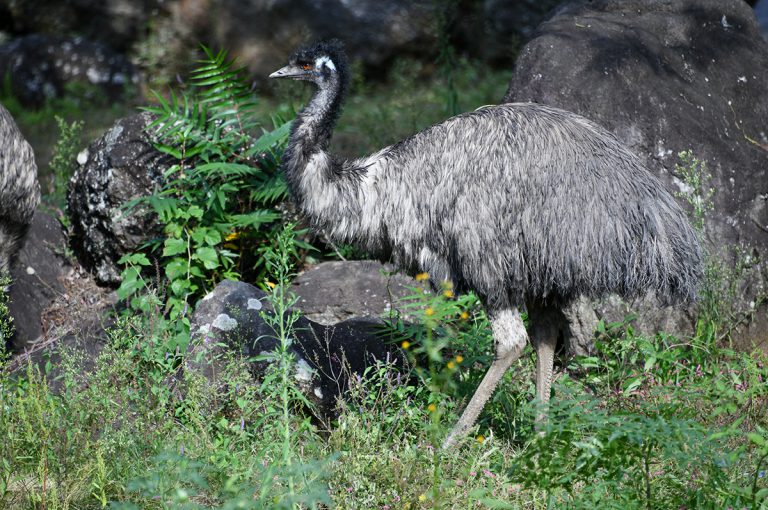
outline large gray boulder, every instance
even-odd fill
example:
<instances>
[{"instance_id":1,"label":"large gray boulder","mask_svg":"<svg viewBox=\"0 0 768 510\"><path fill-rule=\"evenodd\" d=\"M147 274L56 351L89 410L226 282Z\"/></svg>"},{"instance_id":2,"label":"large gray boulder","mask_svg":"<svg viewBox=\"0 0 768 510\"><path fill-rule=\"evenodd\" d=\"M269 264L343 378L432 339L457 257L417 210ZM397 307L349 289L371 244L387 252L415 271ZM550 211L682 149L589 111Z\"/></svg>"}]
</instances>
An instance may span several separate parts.
<instances>
[{"instance_id":1,"label":"large gray boulder","mask_svg":"<svg viewBox=\"0 0 768 510\"><path fill-rule=\"evenodd\" d=\"M43 314L56 299L65 293L63 279L72 267L63 255L66 251L67 242L59 221L46 213L36 212L30 226L25 243L11 268L12 283L9 295L10 299L9 310L14 319L15 331L9 346L12 352L21 352L44 339Z\"/></svg>"},{"instance_id":2,"label":"large gray boulder","mask_svg":"<svg viewBox=\"0 0 768 510\"><path fill-rule=\"evenodd\" d=\"M294 279L291 290L298 298L297 306L301 309L304 316L319 323L329 325L353 318L361 318L378 319L396 311L397 301L406 296L413 294L412 286L416 285L413 279L396 272L392 266L369 260L360 261L336 261L324 262L305 271Z\"/></svg>"},{"instance_id":3,"label":"large gray boulder","mask_svg":"<svg viewBox=\"0 0 768 510\"><path fill-rule=\"evenodd\" d=\"M706 164L712 175L714 209L706 217L706 243L713 259L733 268L746 263L736 294L738 313L759 317L766 309L754 309L768 290L768 86L768 44L763 40L752 9L742 0L598 0L569 3L539 27L537 36L525 46L517 62L504 102L533 101L574 111L610 129L675 193L689 189L675 170L679 152L689 150ZM692 310L678 308L651 313L659 308L651 301L611 307L610 301L580 306L579 320L589 322L583 313L590 307L596 318L614 319L631 309L638 311L640 331L653 332L664 326L690 333ZM745 347L767 341L768 330L752 327L738 335Z\"/></svg>"},{"instance_id":4,"label":"large gray boulder","mask_svg":"<svg viewBox=\"0 0 768 510\"><path fill-rule=\"evenodd\" d=\"M10 369L24 369L28 360L43 365L49 358L55 362L57 351L62 348L73 348L91 363L107 340L106 329L111 322L110 315L104 312L111 309L115 302L115 295L107 289L99 288L89 274L67 257L67 239L59 219L38 210L31 224L26 241L11 269L13 281L9 294L9 311L14 320L15 332L6 346L13 356L9 365Z\"/></svg>"},{"instance_id":5,"label":"large gray boulder","mask_svg":"<svg viewBox=\"0 0 768 510\"><path fill-rule=\"evenodd\" d=\"M402 363L399 352L394 345L388 344L380 332L380 321L362 318L351 319L332 325L325 325L300 317L294 325L290 350L296 361L293 376L296 384L308 401L312 402L320 415L327 416L334 414L337 398L345 389L351 376L361 375L367 367L375 365L376 360ZM272 353L278 345L275 329L261 315L275 316L265 292L247 283L225 280L199 302L191 320L191 338L185 358L185 370L207 377L212 385L223 387L228 383L219 376L224 373L223 365L230 356L252 357ZM249 364L255 378L262 377L270 361L262 361Z\"/></svg>"},{"instance_id":6,"label":"large gray boulder","mask_svg":"<svg viewBox=\"0 0 768 510\"><path fill-rule=\"evenodd\" d=\"M71 38L37 34L32 34L14 39L0 47L0 77L8 77L11 92L24 105L30 107L40 107L48 100L62 96L67 85L75 84L88 85L99 91L106 99L113 100L121 97L128 87L138 85L138 75L133 65L123 56L116 53L102 44L86 40L80 37Z\"/></svg>"},{"instance_id":7,"label":"large gray boulder","mask_svg":"<svg viewBox=\"0 0 768 510\"><path fill-rule=\"evenodd\" d=\"M116 285L120 280L120 269L117 262L124 254L135 251L153 235L159 233L159 226L155 215L145 206L140 205L128 211L123 207L130 201L157 191L162 184L164 171L170 166L170 159L155 149L145 129L153 121L149 113L141 113L118 120L113 127L78 156L79 166L70 181L67 199L67 210L72 228L71 244L80 262L95 275L101 284Z\"/></svg>"}]
</instances>

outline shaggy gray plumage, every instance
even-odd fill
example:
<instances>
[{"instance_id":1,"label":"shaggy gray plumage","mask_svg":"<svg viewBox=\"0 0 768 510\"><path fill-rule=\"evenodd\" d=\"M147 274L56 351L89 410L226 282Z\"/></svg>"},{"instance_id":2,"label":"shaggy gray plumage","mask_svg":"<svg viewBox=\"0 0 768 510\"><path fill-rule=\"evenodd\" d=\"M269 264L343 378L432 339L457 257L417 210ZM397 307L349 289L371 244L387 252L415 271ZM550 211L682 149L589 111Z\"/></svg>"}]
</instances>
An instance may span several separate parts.
<instances>
[{"instance_id":1,"label":"shaggy gray plumage","mask_svg":"<svg viewBox=\"0 0 768 510\"><path fill-rule=\"evenodd\" d=\"M324 229L335 241L352 243L411 272L427 271L435 284L448 279L460 290L474 290L484 302L493 326L496 359L446 442L450 446L471 426L503 374L519 356L528 339L517 311L527 306L532 319L548 324L532 328L532 339L537 351L537 393L543 404L549 399L553 354L562 307L579 296L599 297L612 292L628 297L653 290L663 303L693 300L702 274L702 255L697 236L672 196L612 134L577 114L537 104L503 104L456 116L363 159L343 160L328 153L329 141L345 95L348 77L345 54L337 44L322 43L296 52L287 66L270 76L312 81L318 90L296 119L282 163L292 195L316 228Z\"/></svg>"},{"instance_id":2,"label":"shaggy gray plumage","mask_svg":"<svg viewBox=\"0 0 768 510\"><path fill-rule=\"evenodd\" d=\"M28 228L40 199L40 188L37 178L37 168L32 149L19 130L9 112L0 104L0 274L8 272L13 258L20 248L22 240Z\"/></svg>"}]
</instances>

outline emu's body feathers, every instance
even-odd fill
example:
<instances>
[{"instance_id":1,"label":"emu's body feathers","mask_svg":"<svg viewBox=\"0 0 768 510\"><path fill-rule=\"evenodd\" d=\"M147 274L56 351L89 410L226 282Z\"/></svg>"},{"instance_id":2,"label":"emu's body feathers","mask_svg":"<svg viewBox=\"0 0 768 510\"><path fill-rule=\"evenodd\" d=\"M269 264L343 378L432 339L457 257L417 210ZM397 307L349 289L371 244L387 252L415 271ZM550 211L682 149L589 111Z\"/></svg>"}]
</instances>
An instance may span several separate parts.
<instances>
[{"instance_id":1,"label":"emu's body feathers","mask_svg":"<svg viewBox=\"0 0 768 510\"><path fill-rule=\"evenodd\" d=\"M305 137L293 137L286 155L288 180L299 203L315 225L325 229L336 241L353 243L374 254L412 271L427 271L434 280L450 279L459 289L474 289L493 309L534 300L561 305L581 295L594 297L613 292L629 297L652 289L665 303L693 299L701 273L702 257L697 238L680 207L662 185L612 134L576 114L536 104L508 104L483 108L447 120L371 156L353 161L339 161L326 152L327 142L312 146L313 114L323 114L314 100L294 127L294 134L304 131Z\"/></svg>"},{"instance_id":2,"label":"emu's body feathers","mask_svg":"<svg viewBox=\"0 0 768 510\"><path fill-rule=\"evenodd\" d=\"M20 248L22 239L28 228L40 199L40 188L37 178L37 170L32 149L18 129L9 112L0 104L0 273L7 271L12 258Z\"/></svg>"}]
</instances>

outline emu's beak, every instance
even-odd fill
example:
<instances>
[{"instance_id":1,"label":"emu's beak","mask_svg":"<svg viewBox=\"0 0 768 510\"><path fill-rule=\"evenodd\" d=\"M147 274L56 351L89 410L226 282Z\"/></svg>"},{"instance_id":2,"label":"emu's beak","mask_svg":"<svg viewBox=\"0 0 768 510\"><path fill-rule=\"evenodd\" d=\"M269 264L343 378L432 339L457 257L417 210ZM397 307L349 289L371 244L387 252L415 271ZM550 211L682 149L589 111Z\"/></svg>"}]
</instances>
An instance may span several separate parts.
<instances>
[{"instance_id":1,"label":"emu's beak","mask_svg":"<svg viewBox=\"0 0 768 510\"><path fill-rule=\"evenodd\" d=\"M308 74L308 72L302 69L297 66L292 65L288 65L269 75L269 78L299 78L304 76Z\"/></svg>"}]
</instances>

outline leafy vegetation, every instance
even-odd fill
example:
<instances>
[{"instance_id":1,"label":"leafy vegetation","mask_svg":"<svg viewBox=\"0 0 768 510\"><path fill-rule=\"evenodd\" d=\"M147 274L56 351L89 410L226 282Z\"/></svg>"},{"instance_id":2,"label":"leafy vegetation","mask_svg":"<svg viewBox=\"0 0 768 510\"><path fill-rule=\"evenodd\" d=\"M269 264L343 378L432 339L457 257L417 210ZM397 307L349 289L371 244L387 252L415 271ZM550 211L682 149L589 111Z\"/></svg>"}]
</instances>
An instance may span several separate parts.
<instances>
[{"instance_id":1,"label":"leafy vegetation","mask_svg":"<svg viewBox=\"0 0 768 510\"><path fill-rule=\"evenodd\" d=\"M413 319L407 324L393 320L388 331L412 357L406 369L382 362L354 380L339 408L339 417L320 432L303 410L308 405L294 385L289 333L296 315L288 312L270 317L280 347L267 357L270 368L262 381L254 381L247 368L249 361L235 357L225 364L226 387L216 387L194 372L180 370L183 361L158 343L157 312L120 320L111 331L111 339L89 371L77 351L66 352L54 373L31 365L21 377L3 372L0 378L0 459L0 504L5 508L100 508L112 501L117 508L344 508L463 508L479 506L493 508L740 508L761 509L768 501L768 415L768 360L765 355L741 353L718 347L712 335L681 339L662 334L646 339L625 323L602 325L595 356L573 360L555 381L551 417L541 435L533 431L533 353L529 350L504 380L474 433L455 450L443 451L438 447L487 365L492 346L483 313L471 296L454 299L448 291L436 296L418 289L404 308ZM283 233L278 248L267 257L277 282L270 296L275 310L288 310L292 244ZM514 420L514 432L501 423Z\"/></svg>"},{"instance_id":2,"label":"leafy vegetation","mask_svg":"<svg viewBox=\"0 0 768 510\"><path fill-rule=\"evenodd\" d=\"M166 175L162 189L158 194L140 199L154 210L162 226L162 236L150 242L149 252L161 266L167 311L171 319L182 318L189 306L222 279L246 279L260 281L266 276L263 254L272 246L281 226L277 205L286 197L287 189L282 177L277 171L281 148L287 139L290 123L276 121L277 129L268 132L261 130L254 114L255 100L243 76L243 70L235 68L224 52L214 54L206 49L206 57L192 75L193 91L179 95L172 91L168 100L157 94L158 105L146 109L157 117L150 126L157 141L155 146L174 160ZM128 266L122 276L121 299L133 296L147 286L142 269L152 264L144 252L125 256L121 262Z\"/></svg>"},{"instance_id":3,"label":"leafy vegetation","mask_svg":"<svg viewBox=\"0 0 768 510\"><path fill-rule=\"evenodd\" d=\"M768 300L768 292L759 293L751 303L744 303L741 290L748 282L750 272L756 260L754 255L744 251L740 246L723 248L722 253L707 253L705 257L704 280L699 299L700 325L716 329L720 340L726 340L737 326L749 321L754 316L756 309ZM685 189L675 195L688 204L691 212L691 219L702 240L702 244L706 245L707 232L705 219L707 214L714 209L714 198L716 191L711 185L711 176L705 163L698 159L689 150L678 154L681 163L675 165L675 173L680 176Z\"/></svg>"}]
</instances>

